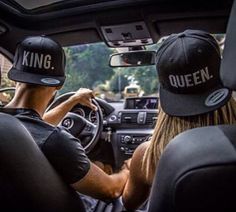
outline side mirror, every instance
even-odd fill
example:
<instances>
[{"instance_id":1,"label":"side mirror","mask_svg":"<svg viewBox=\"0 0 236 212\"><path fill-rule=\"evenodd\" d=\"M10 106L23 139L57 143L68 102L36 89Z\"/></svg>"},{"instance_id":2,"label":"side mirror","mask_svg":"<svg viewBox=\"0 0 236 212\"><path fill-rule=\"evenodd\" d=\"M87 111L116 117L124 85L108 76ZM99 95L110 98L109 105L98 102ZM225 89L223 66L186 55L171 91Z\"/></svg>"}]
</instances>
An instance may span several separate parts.
<instances>
[{"instance_id":1,"label":"side mirror","mask_svg":"<svg viewBox=\"0 0 236 212\"><path fill-rule=\"evenodd\" d=\"M110 67L133 67L142 66L155 65L155 60L156 52L154 51L130 51L132 52L119 53L111 55L109 63Z\"/></svg>"}]
</instances>

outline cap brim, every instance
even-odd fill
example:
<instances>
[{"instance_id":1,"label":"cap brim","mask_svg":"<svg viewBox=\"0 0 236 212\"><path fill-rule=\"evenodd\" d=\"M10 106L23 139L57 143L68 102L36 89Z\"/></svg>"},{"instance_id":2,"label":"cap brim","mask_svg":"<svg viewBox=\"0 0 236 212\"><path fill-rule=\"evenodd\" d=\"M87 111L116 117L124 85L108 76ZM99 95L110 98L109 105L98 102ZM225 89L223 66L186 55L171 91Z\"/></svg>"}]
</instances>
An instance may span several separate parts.
<instances>
[{"instance_id":1,"label":"cap brim","mask_svg":"<svg viewBox=\"0 0 236 212\"><path fill-rule=\"evenodd\" d=\"M12 67L8 73L9 80L10 79L14 81L26 83L52 87L58 86L62 86L63 85L65 80L65 76L56 77L54 76L50 76L35 74L27 72L20 71Z\"/></svg>"},{"instance_id":2,"label":"cap brim","mask_svg":"<svg viewBox=\"0 0 236 212\"><path fill-rule=\"evenodd\" d=\"M191 116L198 115L213 111L225 105L229 100L232 92L230 90L219 85L219 87L216 87L207 92L199 94L180 94L172 93L165 89L161 87L160 88L160 103L162 108L164 112L172 116ZM227 92L221 100L221 101L216 104L209 106L206 105L206 101L208 97L216 91L223 88L223 90Z\"/></svg>"}]
</instances>

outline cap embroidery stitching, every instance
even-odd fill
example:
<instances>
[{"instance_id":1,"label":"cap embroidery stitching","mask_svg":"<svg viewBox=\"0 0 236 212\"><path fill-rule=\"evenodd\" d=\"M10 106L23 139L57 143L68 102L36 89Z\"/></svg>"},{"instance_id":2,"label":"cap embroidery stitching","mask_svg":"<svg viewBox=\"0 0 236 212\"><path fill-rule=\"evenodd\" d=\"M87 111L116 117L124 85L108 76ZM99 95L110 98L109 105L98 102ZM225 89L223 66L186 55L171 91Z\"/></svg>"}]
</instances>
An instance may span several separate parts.
<instances>
[{"instance_id":1,"label":"cap embroidery stitching","mask_svg":"<svg viewBox=\"0 0 236 212\"><path fill-rule=\"evenodd\" d=\"M192 87L206 82L213 78L213 75L210 75L208 68L209 67L206 67L202 69L193 73L188 74L184 75L169 75L169 81L171 86L173 87L180 88L187 87Z\"/></svg>"},{"instance_id":2,"label":"cap embroidery stitching","mask_svg":"<svg viewBox=\"0 0 236 212\"><path fill-rule=\"evenodd\" d=\"M52 58L50 54L46 54L46 55L38 53L27 51L24 50L23 52L22 65L24 66L36 68L51 69L49 68L54 69L54 67L51 67L51 60Z\"/></svg>"}]
</instances>

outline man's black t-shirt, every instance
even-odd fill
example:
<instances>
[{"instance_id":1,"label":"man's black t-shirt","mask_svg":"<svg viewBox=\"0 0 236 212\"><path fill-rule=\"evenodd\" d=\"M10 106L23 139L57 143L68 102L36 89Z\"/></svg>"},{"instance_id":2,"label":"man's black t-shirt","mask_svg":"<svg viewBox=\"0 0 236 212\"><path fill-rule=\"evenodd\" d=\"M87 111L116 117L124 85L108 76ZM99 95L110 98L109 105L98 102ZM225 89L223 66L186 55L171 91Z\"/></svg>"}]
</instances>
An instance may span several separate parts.
<instances>
[{"instance_id":1,"label":"man's black t-shirt","mask_svg":"<svg viewBox=\"0 0 236 212\"><path fill-rule=\"evenodd\" d=\"M71 184L75 183L81 179L87 174L90 167L90 163L85 153L83 148L80 143L79 140L74 137L63 128L61 127L56 127L46 123L42 120L40 116L36 111L28 109L19 109L5 108L1 108L0 112L7 113L13 115L19 119L31 134L34 139L42 151L49 161L66 183Z\"/></svg>"}]
</instances>

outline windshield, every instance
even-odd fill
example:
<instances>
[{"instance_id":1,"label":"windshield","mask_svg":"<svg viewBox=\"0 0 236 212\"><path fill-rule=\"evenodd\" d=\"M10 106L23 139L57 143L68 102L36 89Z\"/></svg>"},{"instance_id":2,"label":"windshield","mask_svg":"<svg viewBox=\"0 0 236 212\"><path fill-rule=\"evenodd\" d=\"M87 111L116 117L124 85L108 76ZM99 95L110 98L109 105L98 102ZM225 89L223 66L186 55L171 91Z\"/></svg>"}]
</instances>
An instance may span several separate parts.
<instances>
[{"instance_id":1,"label":"windshield","mask_svg":"<svg viewBox=\"0 0 236 212\"><path fill-rule=\"evenodd\" d=\"M75 91L82 87L93 89L96 95L97 96L108 101L118 101L127 97L155 96L157 95L158 85L157 75L155 66L130 67L120 68L113 68L109 67L109 56L118 50L109 48L103 43L96 43L94 44L89 44L66 47L64 48L66 55L67 62L66 67L66 72L67 78L65 84L60 92L60 94L70 91ZM156 45L152 45L147 47L148 50L156 50Z\"/></svg>"}]
</instances>

